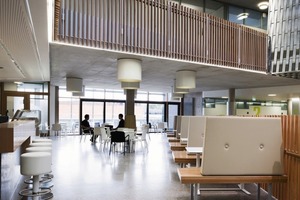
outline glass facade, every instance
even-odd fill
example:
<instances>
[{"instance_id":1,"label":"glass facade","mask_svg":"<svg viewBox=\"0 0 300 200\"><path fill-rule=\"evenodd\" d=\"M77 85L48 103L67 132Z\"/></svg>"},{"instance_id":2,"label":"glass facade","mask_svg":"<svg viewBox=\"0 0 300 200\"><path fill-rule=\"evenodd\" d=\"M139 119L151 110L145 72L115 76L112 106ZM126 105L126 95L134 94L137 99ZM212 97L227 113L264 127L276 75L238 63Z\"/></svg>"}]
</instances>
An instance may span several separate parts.
<instances>
[{"instance_id":1,"label":"glass facade","mask_svg":"<svg viewBox=\"0 0 300 200\"><path fill-rule=\"evenodd\" d=\"M90 114L90 119L89 121L91 126L97 126L106 123L116 127L119 121L118 116L119 113L125 114L125 96L123 91L119 90L98 90L86 88L85 92L85 96L81 98L72 96L71 92L66 92L66 88L59 88L59 121L63 126L63 130L66 130L67 134L79 134L80 121L83 120L85 114ZM180 103L178 102L172 102L172 106L168 110L168 114L166 108L167 102L165 101L167 94L159 93L138 91L136 95L135 104L136 125L138 130L143 124L151 123L155 128L158 122L163 122L167 120L166 116L168 116L168 123L173 127L174 116L178 115ZM118 99L119 96L122 99Z\"/></svg>"},{"instance_id":2,"label":"glass facade","mask_svg":"<svg viewBox=\"0 0 300 200\"><path fill-rule=\"evenodd\" d=\"M173 0L173 2L175 2L179 4L193 9L198 11L207 13L214 16L219 17L238 24L243 24L252 27L263 29L267 30L267 12L261 12L253 10L242 8L244 7L233 6L225 3L221 3L217 1L213 0ZM242 19L238 19L238 16L242 13L246 13L248 14L248 18Z\"/></svg>"}]
</instances>

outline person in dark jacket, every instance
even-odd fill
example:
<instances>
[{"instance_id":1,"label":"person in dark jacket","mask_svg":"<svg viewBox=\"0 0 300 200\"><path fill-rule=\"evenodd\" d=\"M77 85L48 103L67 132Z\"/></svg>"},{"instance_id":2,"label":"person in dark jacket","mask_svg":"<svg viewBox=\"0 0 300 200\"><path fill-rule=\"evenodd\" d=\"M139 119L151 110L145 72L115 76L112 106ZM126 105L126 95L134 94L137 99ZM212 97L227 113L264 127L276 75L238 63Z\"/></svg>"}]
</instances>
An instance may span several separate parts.
<instances>
[{"instance_id":1,"label":"person in dark jacket","mask_svg":"<svg viewBox=\"0 0 300 200\"><path fill-rule=\"evenodd\" d=\"M83 132L86 133L91 133L92 136L90 140L92 142L94 142L94 139L97 139L95 138L94 137L94 128L90 126L88 119L89 121L89 116L87 113L84 117L84 119L81 123L81 127Z\"/></svg>"},{"instance_id":2,"label":"person in dark jacket","mask_svg":"<svg viewBox=\"0 0 300 200\"><path fill-rule=\"evenodd\" d=\"M123 118L123 114L119 114L118 117L120 121L119 122L118 127L117 125L116 129L125 127L125 120Z\"/></svg>"}]
</instances>

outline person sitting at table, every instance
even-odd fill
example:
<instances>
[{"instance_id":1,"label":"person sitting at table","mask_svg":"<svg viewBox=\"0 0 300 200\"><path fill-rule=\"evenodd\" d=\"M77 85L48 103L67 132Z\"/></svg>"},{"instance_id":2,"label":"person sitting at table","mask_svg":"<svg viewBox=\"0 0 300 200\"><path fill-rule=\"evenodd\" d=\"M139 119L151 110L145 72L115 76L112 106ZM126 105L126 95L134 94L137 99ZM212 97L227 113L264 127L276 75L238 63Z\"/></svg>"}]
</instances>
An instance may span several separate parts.
<instances>
[{"instance_id":1,"label":"person sitting at table","mask_svg":"<svg viewBox=\"0 0 300 200\"><path fill-rule=\"evenodd\" d=\"M89 121L89 116L87 113L84 117L84 119L81 123L81 127L84 133L91 133L92 136L90 140L91 142L95 142L93 141L98 137L94 138L94 128L90 126L88 119Z\"/></svg>"},{"instance_id":2,"label":"person sitting at table","mask_svg":"<svg viewBox=\"0 0 300 200\"><path fill-rule=\"evenodd\" d=\"M119 114L118 116L119 120L119 124L118 125L115 129L116 130L119 128L124 128L125 126L125 120L123 118L123 114Z\"/></svg>"}]
</instances>

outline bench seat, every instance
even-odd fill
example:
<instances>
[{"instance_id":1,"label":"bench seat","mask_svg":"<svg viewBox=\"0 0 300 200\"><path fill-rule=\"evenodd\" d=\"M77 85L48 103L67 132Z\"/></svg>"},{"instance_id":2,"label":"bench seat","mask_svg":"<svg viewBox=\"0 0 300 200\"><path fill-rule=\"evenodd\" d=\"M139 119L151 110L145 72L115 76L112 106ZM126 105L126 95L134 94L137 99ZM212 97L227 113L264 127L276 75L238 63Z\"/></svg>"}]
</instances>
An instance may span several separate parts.
<instances>
[{"instance_id":1,"label":"bench seat","mask_svg":"<svg viewBox=\"0 0 300 200\"><path fill-rule=\"evenodd\" d=\"M185 151L172 151L172 153L173 159L175 163L180 164L180 165L189 163L194 164L196 163L196 154L187 154L187 152Z\"/></svg>"},{"instance_id":2,"label":"bench seat","mask_svg":"<svg viewBox=\"0 0 300 200\"><path fill-rule=\"evenodd\" d=\"M173 151L185 151L186 149L185 148L187 145L180 144L180 142L170 142L169 145L170 145L170 149Z\"/></svg>"},{"instance_id":3,"label":"bench seat","mask_svg":"<svg viewBox=\"0 0 300 200\"><path fill-rule=\"evenodd\" d=\"M258 194L257 199L259 199L260 195L260 188L259 184L262 183L267 183L269 184L268 191L268 199L272 199L272 189L271 184L274 183L286 183L287 181L287 176L285 175L241 175L243 176L237 175L202 175L201 172L201 168L192 167L190 168L178 168L177 170L180 181L183 184L191 184L191 199L196 199L197 197L197 191L195 191L195 184L214 184L245 183L258 183Z\"/></svg>"},{"instance_id":4,"label":"bench seat","mask_svg":"<svg viewBox=\"0 0 300 200\"><path fill-rule=\"evenodd\" d=\"M179 139L175 137L169 137L168 140L168 142L180 142L180 139Z\"/></svg>"}]
</instances>

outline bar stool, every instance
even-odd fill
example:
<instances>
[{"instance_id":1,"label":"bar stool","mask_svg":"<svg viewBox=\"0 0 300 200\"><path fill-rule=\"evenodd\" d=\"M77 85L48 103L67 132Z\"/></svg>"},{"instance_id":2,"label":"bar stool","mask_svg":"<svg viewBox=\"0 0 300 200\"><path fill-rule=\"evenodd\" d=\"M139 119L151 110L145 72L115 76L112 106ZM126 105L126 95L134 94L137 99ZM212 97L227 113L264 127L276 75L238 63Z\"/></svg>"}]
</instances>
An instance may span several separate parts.
<instances>
[{"instance_id":1,"label":"bar stool","mask_svg":"<svg viewBox=\"0 0 300 200\"><path fill-rule=\"evenodd\" d=\"M40 143L36 142L35 143L31 143L30 142L29 147L51 147L52 149L52 143L46 142L38 142Z\"/></svg>"},{"instance_id":2,"label":"bar stool","mask_svg":"<svg viewBox=\"0 0 300 200\"><path fill-rule=\"evenodd\" d=\"M51 164L52 162L52 148L47 146L42 146L40 147L30 147L26 148L26 152L28 153L33 152L46 152L50 153L51 157ZM49 185L45 185L45 183L47 183L51 181L54 176L51 174L47 173L40 177L40 183L44 185L43 186L44 188L48 188L53 187L53 184ZM28 184L32 184L32 179L28 179L24 181L24 182Z\"/></svg>"},{"instance_id":3,"label":"bar stool","mask_svg":"<svg viewBox=\"0 0 300 200\"><path fill-rule=\"evenodd\" d=\"M44 199L49 199L53 197L53 194L51 193L51 189L41 189L39 180L40 180L39 176L50 172L51 172L51 154L48 152L31 152L29 153L25 153L21 155L21 166L20 171L22 175L29 176L33 176L33 183L32 188L24 189L19 192L19 195L25 197L41 197Z\"/></svg>"},{"instance_id":4,"label":"bar stool","mask_svg":"<svg viewBox=\"0 0 300 200\"><path fill-rule=\"evenodd\" d=\"M50 139L42 139L38 138L40 139L34 139L33 138L32 143L52 143L52 140Z\"/></svg>"}]
</instances>

